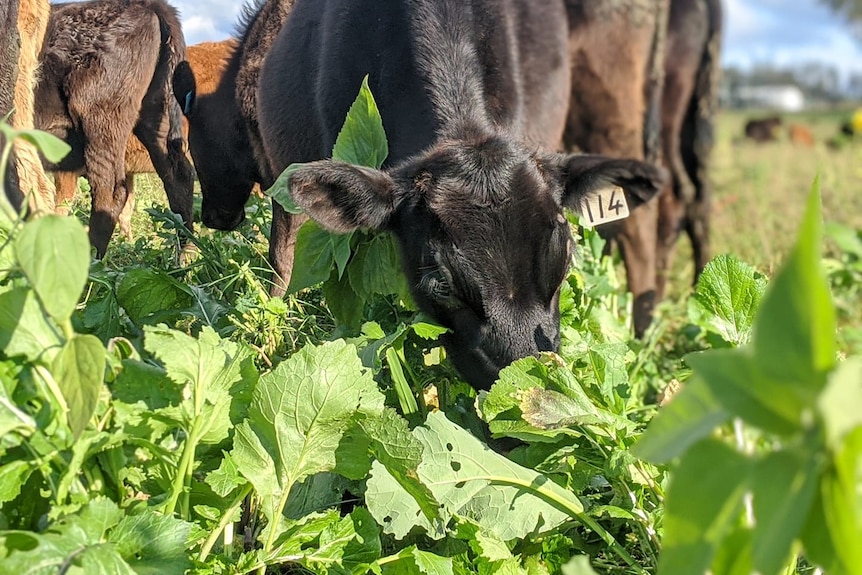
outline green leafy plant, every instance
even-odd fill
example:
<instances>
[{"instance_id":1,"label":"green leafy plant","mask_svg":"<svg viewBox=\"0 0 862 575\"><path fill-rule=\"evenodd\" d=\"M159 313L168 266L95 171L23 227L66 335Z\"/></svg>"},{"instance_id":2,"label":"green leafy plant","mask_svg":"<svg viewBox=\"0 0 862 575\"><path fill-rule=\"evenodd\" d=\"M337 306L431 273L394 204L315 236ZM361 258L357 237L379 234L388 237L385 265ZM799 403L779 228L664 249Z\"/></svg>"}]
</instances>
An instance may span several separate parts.
<instances>
[{"instance_id":1,"label":"green leafy plant","mask_svg":"<svg viewBox=\"0 0 862 575\"><path fill-rule=\"evenodd\" d=\"M695 373L686 386L658 416L633 452L657 464L679 458L668 490L659 573L748 573L779 574L794 566L800 546L806 558L831 573L857 573L862 564L857 543L862 535L862 520L857 511L860 503L862 422L855 407L860 400L862 375L858 358L838 363L835 312L819 257L820 237L819 185L814 186L797 244L783 268L770 284L751 323L752 302L762 289L751 281L741 297L722 298L730 305L731 314L722 306L713 306L711 325L751 326L750 341L746 330L721 329L736 349L719 349L686 356ZM742 433L737 444L712 434L715 428L734 419L757 438L751 443ZM726 322L730 314L737 320Z\"/></svg>"}]
</instances>

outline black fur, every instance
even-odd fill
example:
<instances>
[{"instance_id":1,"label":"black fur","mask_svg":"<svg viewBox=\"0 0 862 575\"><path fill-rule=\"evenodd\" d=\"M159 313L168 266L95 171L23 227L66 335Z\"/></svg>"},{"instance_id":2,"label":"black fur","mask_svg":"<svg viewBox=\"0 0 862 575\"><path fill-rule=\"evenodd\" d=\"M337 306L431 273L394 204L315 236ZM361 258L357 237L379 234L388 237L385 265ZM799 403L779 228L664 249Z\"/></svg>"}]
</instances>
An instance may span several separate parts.
<instances>
[{"instance_id":1,"label":"black fur","mask_svg":"<svg viewBox=\"0 0 862 575\"><path fill-rule=\"evenodd\" d=\"M263 140L271 168L276 174L290 164L328 157L345 116L366 73L380 109L391 153L383 170L360 169L329 160L318 161L292 174L290 183L296 200L313 219L338 232L363 226L392 232L400 245L404 268L418 305L453 331L443 340L456 367L477 388L489 388L501 368L515 359L559 347L559 290L571 259L572 240L562 206L578 203L584 193L606 183L626 187L632 206L656 193L662 182L660 169L641 162L558 154L570 94L566 13L561 0L298 0L268 55L260 77L259 111ZM290 237L273 236L274 250L291 250ZM282 228L295 235L296 226L285 223ZM275 219L289 217L276 210Z\"/></svg>"}]
</instances>

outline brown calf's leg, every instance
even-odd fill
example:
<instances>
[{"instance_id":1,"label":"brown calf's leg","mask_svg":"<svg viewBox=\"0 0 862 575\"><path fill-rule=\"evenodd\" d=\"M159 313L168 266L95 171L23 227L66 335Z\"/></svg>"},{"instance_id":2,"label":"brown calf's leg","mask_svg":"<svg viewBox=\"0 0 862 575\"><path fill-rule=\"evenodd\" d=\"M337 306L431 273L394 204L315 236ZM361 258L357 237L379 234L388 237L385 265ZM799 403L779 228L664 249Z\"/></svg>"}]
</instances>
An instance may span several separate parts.
<instances>
[{"instance_id":1,"label":"brown calf's leg","mask_svg":"<svg viewBox=\"0 0 862 575\"><path fill-rule=\"evenodd\" d=\"M625 265L629 291L634 295L634 329L636 337L642 337L651 323L653 310L656 302L656 255L658 203L656 198L634 209L624 224L622 232L617 236Z\"/></svg>"}]
</instances>

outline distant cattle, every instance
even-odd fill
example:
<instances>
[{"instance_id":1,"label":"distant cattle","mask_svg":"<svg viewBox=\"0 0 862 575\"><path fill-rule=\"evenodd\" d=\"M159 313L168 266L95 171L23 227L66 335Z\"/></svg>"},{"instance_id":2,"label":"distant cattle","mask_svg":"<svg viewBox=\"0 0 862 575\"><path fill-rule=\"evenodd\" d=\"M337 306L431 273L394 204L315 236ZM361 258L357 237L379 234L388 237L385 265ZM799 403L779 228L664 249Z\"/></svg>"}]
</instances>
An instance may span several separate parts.
<instances>
[{"instance_id":1,"label":"distant cattle","mask_svg":"<svg viewBox=\"0 0 862 575\"><path fill-rule=\"evenodd\" d=\"M799 124L792 124L788 127L788 131L790 140L793 144L808 147L813 147L815 143L814 137L810 129L806 126Z\"/></svg>"},{"instance_id":2,"label":"distant cattle","mask_svg":"<svg viewBox=\"0 0 862 575\"><path fill-rule=\"evenodd\" d=\"M48 22L50 6L47 0L4 0L0 9L0 21L3 27L0 55L3 60L0 64L0 117L5 117L12 109L11 124L15 129L31 129L34 125L34 86L36 81L39 55ZM37 150L28 143L19 140L15 145L12 167L4 177L7 194L16 206L20 206L23 196L27 194L30 208L39 211L49 211L53 209L54 186L44 171Z\"/></svg>"},{"instance_id":3,"label":"distant cattle","mask_svg":"<svg viewBox=\"0 0 862 575\"><path fill-rule=\"evenodd\" d=\"M455 366L473 386L488 389L504 366L517 358L559 348L559 293L571 259L573 243L563 209L580 205L588 195L610 185L623 187L632 208L650 199L662 184L660 168L640 161L554 152L561 146L572 89L565 8L559 0L423 0L382 4L374 0L298 0L262 66L259 88L259 121L267 159L273 174L296 162L312 162L293 173L288 182L294 199L316 222L337 233L362 228L391 231L400 247L405 274L418 306L450 329L443 341ZM377 170L326 160L365 74L378 104L389 140L389 155L383 169ZM289 238L280 238L279 250L289 245ZM296 225L283 225L295 237ZM277 211L274 218L291 218Z\"/></svg>"},{"instance_id":4,"label":"distant cattle","mask_svg":"<svg viewBox=\"0 0 862 575\"><path fill-rule=\"evenodd\" d=\"M51 169L69 172L86 171L91 186L92 202L89 235L99 257L105 254L109 240L128 196L124 152L133 133L144 145L164 185L171 209L180 215L188 229L192 227L193 171L185 155L180 108L170 95L170 80L178 62L185 58L185 43L176 11L162 0L95 0L53 6L41 58L42 76L37 88L36 125L60 137L73 147L69 156Z\"/></svg>"},{"instance_id":5,"label":"distant cattle","mask_svg":"<svg viewBox=\"0 0 862 575\"><path fill-rule=\"evenodd\" d=\"M778 130L782 124L782 119L778 116L766 117L768 118L751 119L746 122L744 129L745 137L759 143L776 141L778 136Z\"/></svg>"},{"instance_id":6,"label":"distant cattle","mask_svg":"<svg viewBox=\"0 0 862 575\"><path fill-rule=\"evenodd\" d=\"M671 0L665 55L665 74L662 98L662 140L663 160L671 172L672 190L660 195L657 262L657 300L664 297L676 244L681 233L685 232L691 244L694 262L694 283L698 280L710 257L709 223L713 188L706 172L714 143L714 116L717 110L720 75L721 34L723 21L721 0Z\"/></svg>"},{"instance_id":7,"label":"distant cattle","mask_svg":"<svg viewBox=\"0 0 862 575\"><path fill-rule=\"evenodd\" d=\"M201 93L205 94L213 92L222 76L228 59L236 46L236 40L228 39L218 42L205 42L187 47L186 55ZM118 221L121 232L126 238L131 238L131 218L134 208L134 175L156 172L148 151L134 134L127 143L125 154L126 185L128 193L126 204L121 213ZM83 169L75 172L55 172L56 194L57 211L64 211L78 190L78 176L86 175ZM188 131L184 121L183 126L185 135Z\"/></svg>"}]
</instances>

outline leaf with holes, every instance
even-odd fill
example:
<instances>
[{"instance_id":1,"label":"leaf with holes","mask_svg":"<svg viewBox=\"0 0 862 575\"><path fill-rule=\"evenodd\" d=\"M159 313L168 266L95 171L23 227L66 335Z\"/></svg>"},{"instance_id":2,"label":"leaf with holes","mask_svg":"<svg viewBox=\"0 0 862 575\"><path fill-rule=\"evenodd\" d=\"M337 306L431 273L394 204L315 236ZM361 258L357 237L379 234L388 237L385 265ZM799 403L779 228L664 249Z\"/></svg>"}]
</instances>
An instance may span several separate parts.
<instances>
[{"instance_id":1,"label":"leaf with holes","mask_svg":"<svg viewBox=\"0 0 862 575\"><path fill-rule=\"evenodd\" d=\"M492 451L464 429L449 421L442 412L430 413L425 424L412 431L424 448L423 459L418 469L419 478L431 491L442 507L441 514L444 520L455 515L466 516L503 540L524 537L530 532L551 530L566 520L583 512L582 503L571 493L541 474L520 466ZM414 499L404 491L381 464L375 462L367 484L366 501L369 509L386 532L402 539L414 526L422 528L430 537L439 538L445 534L444 524L427 520Z\"/></svg>"}]
</instances>

